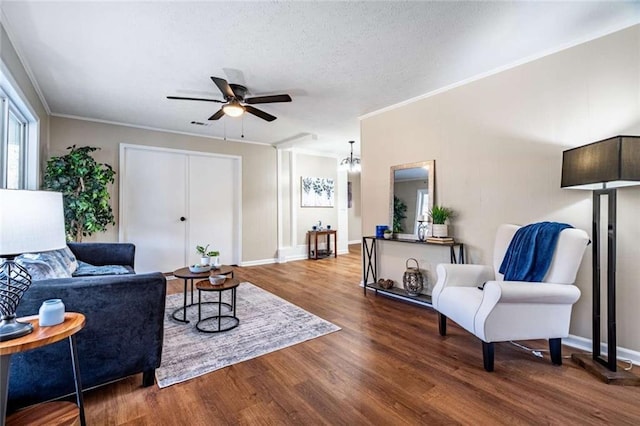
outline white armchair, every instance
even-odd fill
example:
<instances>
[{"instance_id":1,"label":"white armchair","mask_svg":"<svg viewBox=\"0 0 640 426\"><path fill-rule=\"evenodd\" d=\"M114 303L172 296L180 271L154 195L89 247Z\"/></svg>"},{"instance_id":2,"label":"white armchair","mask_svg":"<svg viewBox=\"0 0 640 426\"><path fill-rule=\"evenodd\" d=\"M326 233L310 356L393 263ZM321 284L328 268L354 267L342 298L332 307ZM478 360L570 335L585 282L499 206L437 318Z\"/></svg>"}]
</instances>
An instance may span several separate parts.
<instances>
[{"instance_id":1,"label":"white armchair","mask_svg":"<svg viewBox=\"0 0 640 426\"><path fill-rule=\"evenodd\" d=\"M438 264L437 269L438 279L432 293L432 302L439 315L439 331L442 336L446 336L446 321L447 317L482 340L484 368L488 371L494 370L494 342L536 339L548 339L552 363L562 365L561 348L561 339L568 336L572 305L580 298L580 290L573 284L585 250L590 241L588 235L582 230L572 228L563 230L560 234L550 266L542 282L504 281L499 269L510 242L519 227L515 225L501 225L496 234L493 259L493 266L454 264Z\"/></svg>"}]
</instances>

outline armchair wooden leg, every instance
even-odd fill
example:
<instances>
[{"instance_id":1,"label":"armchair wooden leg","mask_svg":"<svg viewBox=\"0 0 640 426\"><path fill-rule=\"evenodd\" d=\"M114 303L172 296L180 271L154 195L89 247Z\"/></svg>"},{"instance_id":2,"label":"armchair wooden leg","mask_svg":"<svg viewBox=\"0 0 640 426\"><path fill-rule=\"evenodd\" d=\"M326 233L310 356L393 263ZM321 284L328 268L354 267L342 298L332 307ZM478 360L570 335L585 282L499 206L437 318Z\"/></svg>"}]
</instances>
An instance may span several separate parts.
<instances>
[{"instance_id":1,"label":"armchair wooden leg","mask_svg":"<svg viewBox=\"0 0 640 426\"><path fill-rule=\"evenodd\" d=\"M483 349L483 359L484 367L487 372L494 372L494 342L489 343L482 341Z\"/></svg>"},{"instance_id":2,"label":"armchair wooden leg","mask_svg":"<svg viewBox=\"0 0 640 426\"><path fill-rule=\"evenodd\" d=\"M447 317L444 315L440 313L438 313L439 327L439 334L442 336L446 336L446 323Z\"/></svg>"},{"instance_id":3,"label":"armchair wooden leg","mask_svg":"<svg viewBox=\"0 0 640 426\"><path fill-rule=\"evenodd\" d=\"M561 342L561 338L552 338L554 339L549 339L549 343L550 353L552 364L557 365L562 365Z\"/></svg>"},{"instance_id":4,"label":"armchair wooden leg","mask_svg":"<svg viewBox=\"0 0 640 426\"><path fill-rule=\"evenodd\" d=\"M148 370L143 372L143 376L142 385L143 387L147 387L152 386L155 382L155 369L151 369L153 370Z\"/></svg>"}]
</instances>

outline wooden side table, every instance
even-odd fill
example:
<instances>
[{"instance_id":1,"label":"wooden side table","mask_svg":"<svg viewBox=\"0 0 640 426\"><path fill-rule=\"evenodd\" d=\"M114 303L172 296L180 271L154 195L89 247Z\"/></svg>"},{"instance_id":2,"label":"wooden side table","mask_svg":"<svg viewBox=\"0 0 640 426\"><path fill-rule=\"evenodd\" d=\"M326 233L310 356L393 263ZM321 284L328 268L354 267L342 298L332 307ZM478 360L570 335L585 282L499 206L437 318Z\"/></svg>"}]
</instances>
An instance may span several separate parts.
<instances>
[{"instance_id":1,"label":"wooden side table","mask_svg":"<svg viewBox=\"0 0 640 426\"><path fill-rule=\"evenodd\" d=\"M236 292L240 282L236 279L231 278L219 285L212 285L208 279L196 282L196 287L198 291L198 322L195 327L199 331L207 333L217 333L231 330L239 325L239 320L236 315ZM202 318L202 305L205 303L212 304L217 304L217 315ZM202 302L201 291L210 292L218 292L218 302ZM211 329L206 329L200 324L213 319L217 324L217 328ZM231 299L229 304L222 302L222 293L227 290L231 290ZM227 306L230 310L229 314L223 315L222 310L222 306ZM225 319L226 324L223 327L222 319Z\"/></svg>"},{"instance_id":2,"label":"wooden side table","mask_svg":"<svg viewBox=\"0 0 640 426\"><path fill-rule=\"evenodd\" d=\"M79 417L82 426L86 424L84 412L82 389L75 338L75 334L85 326L85 315L78 313L66 312L64 322L55 326L43 327L39 326L37 315L19 318L19 321L32 323L34 329L32 333L9 341L0 342L0 426L5 426L5 419L8 424L55 424L59 422L67 424ZM8 393L8 378L10 359L11 355L55 343L66 338L69 338L76 393L77 405L69 402L55 402L39 404L17 411L6 420L6 410Z\"/></svg>"},{"instance_id":3,"label":"wooden side table","mask_svg":"<svg viewBox=\"0 0 640 426\"><path fill-rule=\"evenodd\" d=\"M189 323L186 317L187 308L195 305L193 296L194 292L193 289L194 279L199 279L208 278L210 274L223 275L229 275L232 279L234 276L234 271L232 267L227 265L221 265L219 268L200 273L195 273L190 271L189 267L184 267L173 271L173 276L180 279L183 279L184 285L184 293L183 306L173 311L172 318L178 322ZM188 284L189 280L191 285L191 303L187 304ZM183 315L181 320L177 315L181 310Z\"/></svg>"},{"instance_id":4,"label":"wooden side table","mask_svg":"<svg viewBox=\"0 0 640 426\"><path fill-rule=\"evenodd\" d=\"M327 257L331 256L331 237L333 236L334 247L333 254L337 259L337 230L323 230L319 231L308 231L307 234L308 256L309 259L314 259L316 260L320 258ZM321 255L319 254L318 243L318 236L325 236L326 240L326 253ZM313 257L312 254L312 241L313 243L313 253Z\"/></svg>"}]
</instances>

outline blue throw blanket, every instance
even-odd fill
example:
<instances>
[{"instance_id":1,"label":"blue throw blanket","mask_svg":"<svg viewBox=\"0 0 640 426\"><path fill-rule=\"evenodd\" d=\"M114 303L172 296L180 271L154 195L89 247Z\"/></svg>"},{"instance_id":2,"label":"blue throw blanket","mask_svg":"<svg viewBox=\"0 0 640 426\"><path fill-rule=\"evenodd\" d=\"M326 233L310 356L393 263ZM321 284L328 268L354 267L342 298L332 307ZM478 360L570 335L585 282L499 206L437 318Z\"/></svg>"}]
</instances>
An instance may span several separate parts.
<instances>
[{"instance_id":1,"label":"blue throw blanket","mask_svg":"<svg viewBox=\"0 0 640 426\"><path fill-rule=\"evenodd\" d=\"M561 231L567 228L573 228L569 224L553 222L541 222L522 227L516 232L506 252L502 263L499 269L500 273L504 274L504 279L508 281L518 281L537 282L542 281L547 272L554 254L558 239Z\"/></svg>"}]
</instances>

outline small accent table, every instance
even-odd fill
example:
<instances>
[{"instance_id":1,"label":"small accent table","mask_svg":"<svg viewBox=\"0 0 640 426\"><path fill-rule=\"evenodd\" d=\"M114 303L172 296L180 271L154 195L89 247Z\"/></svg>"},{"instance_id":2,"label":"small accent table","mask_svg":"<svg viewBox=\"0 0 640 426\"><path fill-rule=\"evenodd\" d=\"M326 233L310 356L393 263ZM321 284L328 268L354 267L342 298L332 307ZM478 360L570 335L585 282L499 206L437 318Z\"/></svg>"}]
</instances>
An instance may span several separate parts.
<instances>
[{"instance_id":1,"label":"small accent table","mask_svg":"<svg viewBox=\"0 0 640 426\"><path fill-rule=\"evenodd\" d=\"M331 256L331 236L333 236L333 245L334 249L333 251L334 257L337 257L337 230L322 230L320 231L308 231L307 234L308 258L316 260L322 258ZM323 253L319 253L320 251L318 248L318 236L325 236L326 240L326 250L323 251ZM312 240L314 244L313 246L314 250L312 252Z\"/></svg>"},{"instance_id":2,"label":"small accent table","mask_svg":"<svg viewBox=\"0 0 640 426\"><path fill-rule=\"evenodd\" d=\"M199 331L209 333L217 333L231 330L239 325L239 320L236 316L236 290L239 285L239 281L233 278L225 280L222 284L216 285L212 285L208 279L199 281L195 284L198 291L198 321L195 328ZM207 303L217 303L215 302L201 302L201 291L210 292L218 292L218 308L217 315L202 318L202 304ZM201 324L211 320L217 320L217 328L213 329L206 329L201 327ZM222 293L227 290L231 290L231 300L229 304L222 302ZM230 309L230 315L222 315L222 309L223 305ZM223 328L222 323L223 317L227 323Z\"/></svg>"},{"instance_id":3,"label":"small accent table","mask_svg":"<svg viewBox=\"0 0 640 426\"><path fill-rule=\"evenodd\" d=\"M193 293L193 289L194 279L199 279L208 278L210 274L225 275L230 275L232 279L234 276L234 269L230 266L222 265L217 269L212 269L208 271L200 273L194 273L189 270L189 267L184 267L176 270L172 273L176 278L183 279L184 283L184 293L183 306L173 311L172 318L178 322L189 323L189 322L186 318L186 309L189 307L194 306ZM187 304L188 284L189 280L191 285L191 303ZM182 319L181 319L176 316L181 310L183 314Z\"/></svg>"},{"instance_id":4,"label":"small accent table","mask_svg":"<svg viewBox=\"0 0 640 426\"><path fill-rule=\"evenodd\" d=\"M10 359L11 355L55 343L68 337L71 351L71 358L75 384L77 405L69 402L52 402L38 404L18 411L6 419L7 424L53 424L54 420L61 423L69 424L79 417L82 426L86 425L84 410L81 380L75 338L75 334L85 326L85 315L66 311L63 323L54 326L44 327L39 326L37 315L20 318L19 321L32 323L34 329L32 333L9 341L0 342L0 425L5 426L6 407L8 392L8 378Z\"/></svg>"}]
</instances>

